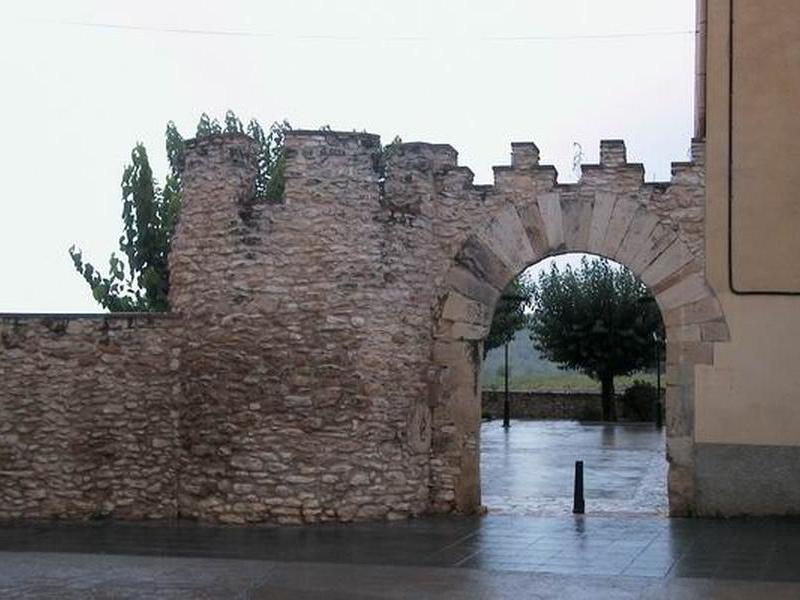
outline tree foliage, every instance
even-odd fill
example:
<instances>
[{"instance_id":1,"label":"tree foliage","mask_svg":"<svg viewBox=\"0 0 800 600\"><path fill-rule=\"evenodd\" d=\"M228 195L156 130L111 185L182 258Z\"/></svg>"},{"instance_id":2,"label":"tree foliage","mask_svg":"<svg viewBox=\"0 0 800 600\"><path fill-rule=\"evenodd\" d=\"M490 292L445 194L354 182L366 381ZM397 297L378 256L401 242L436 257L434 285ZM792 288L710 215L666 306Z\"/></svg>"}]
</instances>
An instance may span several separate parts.
<instances>
[{"instance_id":1,"label":"tree foliage","mask_svg":"<svg viewBox=\"0 0 800 600\"><path fill-rule=\"evenodd\" d=\"M115 252L110 255L108 272L104 275L89 262L84 262L82 252L74 244L69 250L74 266L90 287L96 301L111 312L147 311L156 312L169 310L168 298L169 282L168 256L181 203L182 191L181 173L184 160L185 141L171 120L167 125L165 135L166 152L169 168L162 187L154 177L145 146L139 141L131 152L131 163L124 168L121 185L123 233L119 240L120 257ZM227 133L246 133L257 142L258 172L254 192L257 199L263 202L277 202L282 198L284 187L284 134L290 127L287 121L275 123L265 132L257 120L251 120L246 128L232 110L225 114L224 126L204 113L197 124L196 137Z\"/></svg>"},{"instance_id":2,"label":"tree foliage","mask_svg":"<svg viewBox=\"0 0 800 600\"><path fill-rule=\"evenodd\" d=\"M527 312L531 307L532 295L532 286L523 276L518 276L506 287L497 303L488 335L484 343L484 358L493 349L510 342L518 331L525 328L529 323L529 316Z\"/></svg>"},{"instance_id":3,"label":"tree foliage","mask_svg":"<svg viewBox=\"0 0 800 600\"><path fill-rule=\"evenodd\" d=\"M530 320L531 337L536 348L548 359L567 369L576 369L601 382L603 395L603 413L605 419L615 419L613 380L614 376L629 375L653 364L655 338L663 340L661 316L656 304L646 287L630 271L613 267L606 259L588 259L584 257L579 268L568 266L562 271L554 263L549 271L542 273L533 288L535 309Z\"/></svg>"}]
</instances>

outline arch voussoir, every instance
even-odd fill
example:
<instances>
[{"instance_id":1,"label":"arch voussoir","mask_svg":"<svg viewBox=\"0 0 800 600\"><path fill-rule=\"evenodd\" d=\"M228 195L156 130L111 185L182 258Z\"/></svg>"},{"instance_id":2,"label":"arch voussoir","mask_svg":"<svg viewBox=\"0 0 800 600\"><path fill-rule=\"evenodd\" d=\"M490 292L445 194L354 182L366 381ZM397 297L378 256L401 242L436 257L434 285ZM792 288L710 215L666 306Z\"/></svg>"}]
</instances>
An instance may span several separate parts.
<instances>
[{"instance_id":1,"label":"arch voussoir","mask_svg":"<svg viewBox=\"0 0 800 600\"><path fill-rule=\"evenodd\" d=\"M531 247L537 256L544 257L550 252L549 242L547 238L545 226L538 203L534 201L521 206L517 210L529 240Z\"/></svg>"},{"instance_id":2,"label":"arch voussoir","mask_svg":"<svg viewBox=\"0 0 800 600\"><path fill-rule=\"evenodd\" d=\"M560 194L553 192L540 194L537 199L537 203L542 220L544 228L545 237L549 251L554 252L565 250L565 244L562 209L561 207Z\"/></svg>"},{"instance_id":3,"label":"arch voussoir","mask_svg":"<svg viewBox=\"0 0 800 600\"><path fill-rule=\"evenodd\" d=\"M601 245L601 249L600 254L613 259L616 255L629 228L639 206L639 203L627 197L619 196L616 201L609 222L604 240Z\"/></svg>"},{"instance_id":4,"label":"arch voussoir","mask_svg":"<svg viewBox=\"0 0 800 600\"><path fill-rule=\"evenodd\" d=\"M642 281L652 289L658 288L661 283L690 263L694 261L695 257L686 244L677 236L670 245L652 262L639 274Z\"/></svg>"},{"instance_id":5,"label":"arch voussoir","mask_svg":"<svg viewBox=\"0 0 800 600\"><path fill-rule=\"evenodd\" d=\"M616 254L613 258L619 262L626 265L631 262L648 240L659 221L658 217L644 205L640 205L637 209L629 228L624 237Z\"/></svg>"},{"instance_id":6,"label":"arch voussoir","mask_svg":"<svg viewBox=\"0 0 800 600\"><path fill-rule=\"evenodd\" d=\"M640 274L664 251L669 247L678 236L674 230L660 223L655 226L651 233L638 250L626 265L629 268L635 273Z\"/></svg>"},{"instance_id":7,"label":"arch voussoir","mask_svg":"<svg viewBox=\"0 0 800 600\"><path fill-rule=\"evenodd\" d=\"M478 231L478 238L486 245L488 249L504 263L512 273L516 274L540 258L532 247L524 226L517 211L513 205L509 205L495 215L484 228Z\"/></svg>"},{"instance_id":8,"label":"arch voussoir","mask_svg":"<svg viewBox=\"0 0 800 600\"><path fill-rule=\"evenodd\" d=\"M445 289L453 290L469 298L479 301L488 306L493 306L499 298L501 291L496 287L471 271L460 265L455 265L449 271L445 279Z\"/></svg>"},{"instance_id":9,"label":"arch voussoir","mask_svg":"<svg viewBox=\"0 0 800 600\"><path fill-rule=\"evenodd\" d=\"M473 234L466 239L455 259L456 264L460 265L479 279L488 283L501 291L515 274L478 236Z\"/></svg>"},{"instance_id":10,"label":"arch voussoir","mask_svg":"<svg viewBox=\"0 0 800 600\"><path fill-rule=\"evenodd\" d=\"M701 272L696 272L684 278L656 295L656 300L661 308L663 313L682 305L696 302L713 296L713 293L708 286L704 276Z\"/></svg>"},{"instance_id":11,"label":"arch voussoir","mask_svg":"<svg viewBox=\"0 0 800 600\"><path fill-rule=\"evenodd\" d=\"M600 255L604 249L603 245L607 234L609 225L617 198L616 193L601 191L597 191L594 196L592 219L590 226L590 231L587 243L587 250Z\"/></svg>"},{"instance_id":12,"label":"arch voussoir","mask_svg":"<svg viewBox=\"0 0 800 600\"><path fill-rule=\"evenodd\" d=\"M712 296L708 296L699 300L681 305L672 309L668 310L663 313L663 319L666 327L683 323L704 323L724 320L721 307L716 297Z\"/></svg>"},{"instance_id":13,"label":"arch voussoir","mask_svg":"<svg viewBox=\"0 0 800 600\"><path fill-rule=\"evenodd\" d=\"M561 206L565 248L568 251L583 251L587 248L592 220L594 200L592 196L586 196L574 193L561 195Z\"/></svg>"}]
</instances>

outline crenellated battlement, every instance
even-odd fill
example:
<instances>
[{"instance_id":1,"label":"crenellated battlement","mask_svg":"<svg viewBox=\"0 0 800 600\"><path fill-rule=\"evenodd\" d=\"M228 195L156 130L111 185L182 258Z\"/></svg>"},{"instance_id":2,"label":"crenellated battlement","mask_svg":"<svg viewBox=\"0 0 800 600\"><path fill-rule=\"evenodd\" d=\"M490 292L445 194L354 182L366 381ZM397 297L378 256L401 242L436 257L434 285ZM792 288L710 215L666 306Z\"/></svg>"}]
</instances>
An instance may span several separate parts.
<instances>
[{"instance_id":1,"label":"crenellated battlement","mask_svg":"<svg viewBox=\"0 0 800 600\"><path fill-rule=\"evenodd\" d=\"M634 190L645 187L663 188L672 184L697 183L704 165L705 148L702 141L693 140L691 148L692 162L673 162L671 181L645 183L645 169L641 163L628 163L624 140L601 140L599 163L581 165L581 177L577 183L560 183L556 167L540 163L540 150L533 141L511 142L510 164L493 166L494 183L474 185L474 173L469 167L458 164L458 152L451 145L420 142L395 143L383 147L379 136L364 132L347 132L320 130L291 130L285 135L286 180L303 180L302 186L317 185L329 181L358 178L380 188L379 196L398 193L420 179L437 178L445 180L447 185L468 188L482 196L493 193L502 193L527 185L540 189L558 189L565 192L585 186ZM186 171L201 169L206 175L226 165L233 169L255 169L252 143L244 134L222 134L186 141Z\"/></svg>"},{"instance_id":2,"label":"crenellated battlement","mask_svg":"<svg viewBox=\"0 0 800 600\"><path fill-rule=\"evenodd\" d=\"M533 141L512 142L509 165L493 166L494 182L488 185L475 185L472 169L458 164L458 153L451 145L419 142L394 143L383 147L379 136L367 133L306 130L286 132L285 201L275 206L247 206L247 190L255 171L253 149L245 135L212 136L187 143L185 180L189 198L182 222L199 209L198 223L188 226L193 233L180 239L202 238L201 232L217 219L213 231L228 230L233 247L224 251L238 253L245 261L270 241L265 232L278 220L316 220L320 211L334 210L348 220L374 219L390 225L431 227L443 247L452 248L463 242L465 229L477 224L510 198L521 209L548 194L556 194L568 215L583 214L574 205L589 202L600 192L623 195L631 207L620 213L623 227L640 207L657 216L660 225L671 231L678 231L694 254L701 258L703 217L704 145L696 140L692 145L693 162L673 162L671 181L646 183L643 164L628 162L626 146L623 140L601 140L598 164L583 164L578 182L561 183L555 166L540 163L540 150ZM179 242L175 258L176 304L182 307L194 293L179 297L185 289L209 283L220 276L219 268L199 277L196 262L182 262ZM225 186L232 201L220 204L219 197ZM323 226L316 239L323 240L329 235ZM215 186L214 195L201 190ZM192 272L184 277L183 264ZM584 228L578 237L586 238ZM194 205L205 201L204 208Z\"/></svg>"}]
</instances>

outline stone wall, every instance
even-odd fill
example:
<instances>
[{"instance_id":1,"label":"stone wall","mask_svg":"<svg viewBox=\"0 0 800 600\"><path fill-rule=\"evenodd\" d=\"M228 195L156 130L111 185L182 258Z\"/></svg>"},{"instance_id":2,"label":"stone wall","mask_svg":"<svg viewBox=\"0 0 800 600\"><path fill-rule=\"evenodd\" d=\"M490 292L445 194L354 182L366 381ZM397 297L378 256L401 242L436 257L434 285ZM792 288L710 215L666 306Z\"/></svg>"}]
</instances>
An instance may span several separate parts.
<instances>
[{"instance_id":1,"label":"stone wall","mask_svg":"<svg viewBox=\"0 0 800 600\"><path fill-rule=\"evenodd\" d=\"M296 130L286 137L286 190L281 202L265 203L254 197L255 147L242 135L214 136L187 142L183 206L170 257L172 318L116 317L82 319L6 317L0 359L3 445L0 450L2 516L91 516L99 513L122 517L184 516L210 521L291 523L404 517L429 512L473 512L480 509L479 450L481 346L499 293L516 273L546 256L569 251L589 251L622 261L639 274L655 293L667 323L667 407L673 510L683 513L693 500L693 365L713 360L713 342L728 335L723 317L703 278L702 146L694 145L694 163L675 163L672 183L645 184L643 167L627 163L622 142L603 142L600 165L586 165L579 185L560 185L554 168L540 165L535 144L512 144L512 166L496 167L494 186L476 186L450 146L414 143L382 148L377 135Z\"/></svg>"},{"instance_id":2,"label":"stone wall","mask_svg":"<svg viewBox=\"0 0 800 600\"><path fill-rule=\"evenodd\" d=\"M597 393L538 391L534 392L509 392L509 399L510 414L512 419L569 420L596 421L601 420L601 395ZM497 419L503 417L504 392L483 390L482 395L482 415Z\"/></svg>"},{"instance_id":3,"label":"stone wall","mask_svg":"<svg viewBox=\"0 0 800 600\"><path fill-rule=\"evenodd\" d=\"M429 350L423 340L430 335L430 293L419 297L424 276L411 267L421 259L403 238L403 226L382 223L375 158L381 149L376 135L294 135L287 140L288 162L286 192L282 204L260 204L253 199L254 154L250 140L242 136L207 138L189 145L185 174L185 200L171 257L171 306L185 317L185 402L180 421L187 453L182 462L181 512L201 519L235 522L273 520L283 523L402 517L428 510L429 465L426 429L408 408L425 397Z\"/></svg>"},{"instance_id":4,"label":"stone wall","mask_svg":"<svg viewBox=\"0 0 800 600\"><path fill-rule=\"evenodd\" d=\"M509 396L510 417L513 419L602 421L601 393L568 391L510 391ZM504 392L483 390L482 395L482 416L498 419L503 418ZM617 394L616 399L616 413L620 421L639 421L643 418L634 407L630 407L622 394Z\"/></svg>"},{"instance_id":5,"label":"stone wall","mask_svg":"<svg viewBox=\"0 0 800 600\"><path fill-rule=\"evenodd\" d=\"M172 344L177 320L164 316L124 315L85 317L66 316L0 317L0 518L25 517L98 517L112 515L124 518L162 518L176 515L178 428L176 402L180 394L180 349Z\"/></svg>"}]
</instances>

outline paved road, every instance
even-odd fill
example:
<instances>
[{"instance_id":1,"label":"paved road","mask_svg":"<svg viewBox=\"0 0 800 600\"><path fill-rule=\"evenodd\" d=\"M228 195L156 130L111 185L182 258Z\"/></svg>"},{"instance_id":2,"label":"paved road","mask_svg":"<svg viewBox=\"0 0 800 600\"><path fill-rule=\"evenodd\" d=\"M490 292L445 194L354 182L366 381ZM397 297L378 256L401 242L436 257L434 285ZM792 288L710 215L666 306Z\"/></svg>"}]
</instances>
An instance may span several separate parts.
<instances>
[{"instance_id":1,"label":"paved road","mask_svg":"<svg viewBox=\"0 0 800 600\"><path fill-rule=\"evenodd\" d=\"M573 421L512 421L510 430L504 430L499 420L482 424L481 435L481 469L483 502L492 513L527 515L566 515L571 514L575 460L584 460L586 506L587 514L667 515L668 509L666 490L667 467L664 432L649 424L619 424L581 423Z\"/></svg>"}]
</instances>

